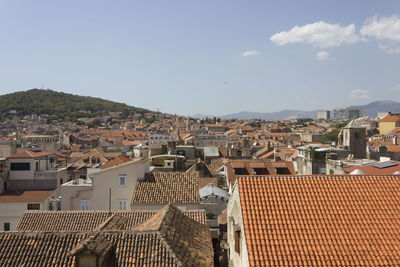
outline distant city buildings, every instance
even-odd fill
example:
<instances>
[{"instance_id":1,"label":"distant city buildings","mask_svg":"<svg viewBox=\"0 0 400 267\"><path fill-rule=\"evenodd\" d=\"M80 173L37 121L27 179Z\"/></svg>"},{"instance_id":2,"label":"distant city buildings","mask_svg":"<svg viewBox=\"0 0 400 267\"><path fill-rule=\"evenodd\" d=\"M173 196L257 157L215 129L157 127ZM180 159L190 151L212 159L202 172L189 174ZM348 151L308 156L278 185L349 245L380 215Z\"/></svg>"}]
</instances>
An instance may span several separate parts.
<instances>
[{"instance_id":1,"label":"distant city buildings","mask_svg":"<svg viewBox=\"0 0 400 267\"><path fill-rule=\"evenodd\" d=\"M320 110L322 111L318 111L317 114L317 120L330 120L330 111L328 110Z\"/></svg>"},{"instance_id":2,"label":"distant city buildings","mask_svg":"<svg viewBox=\"0 0 400 267\"><path fill-rule=\"evenodd\" d=\"M10 250L0 250L0 266L28 264L34 258L36 265L117 266L125 264L139 266L240 266L325 265L367 265L365 259L370 255L371 265L396 265L400 256L399 241L393 238L400 229L395 223L399 208L397 204L400 167L400 115L382 112L377 114L380 119L363 117L363 110L346 107L333 110L319 110L316 115L317 119L305 118L278 120L195 119L163 113L144 113L124 114L118 111L101 114L94 114L82 109L74 120L52 120L52 114L9 116L0 122L0 245ZM391 230L387 234L376 232L373 224L377 219L382 230ZM375 261L377 253L389 257L384 261ZM55 251L52 257L39 258L34 255L51 255L46 251ZM368 108L364 112L370 116L373 109ZM355 246L346 247L349 242Z\"/></svg>"},{"instance_id":3,"label":"distant city buildings","mask_svg":"<svg viewBox=\"0 0 400 267\"><path fill-rule=\"evenodd\" d=\"M334 117L333 116L334 120L350 120L362 117L363 115L363 110L361 109L340 108L335 108L333 113Z\"/></svg>"}]
</instances>

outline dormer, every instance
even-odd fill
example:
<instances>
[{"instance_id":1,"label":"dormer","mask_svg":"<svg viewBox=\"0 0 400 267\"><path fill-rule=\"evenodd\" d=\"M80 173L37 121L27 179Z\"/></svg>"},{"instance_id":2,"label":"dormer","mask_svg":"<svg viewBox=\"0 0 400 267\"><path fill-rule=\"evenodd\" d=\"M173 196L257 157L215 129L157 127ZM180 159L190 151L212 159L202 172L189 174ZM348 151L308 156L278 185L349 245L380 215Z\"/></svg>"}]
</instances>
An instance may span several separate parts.
<instances>
[{"instance_id":1,"label":"dormer","mask_svg":"<svg viewBox=\"0 0 400 267\"><path fill-rule=\"evenodd\" d=\"M114 245L110 242L104 234L100 232L97 232L84 240L77 245L70 251L69 255L75 257L75 267L101 267L114 266L115 260L116 262Z\"/></svg>"}]
</instances>

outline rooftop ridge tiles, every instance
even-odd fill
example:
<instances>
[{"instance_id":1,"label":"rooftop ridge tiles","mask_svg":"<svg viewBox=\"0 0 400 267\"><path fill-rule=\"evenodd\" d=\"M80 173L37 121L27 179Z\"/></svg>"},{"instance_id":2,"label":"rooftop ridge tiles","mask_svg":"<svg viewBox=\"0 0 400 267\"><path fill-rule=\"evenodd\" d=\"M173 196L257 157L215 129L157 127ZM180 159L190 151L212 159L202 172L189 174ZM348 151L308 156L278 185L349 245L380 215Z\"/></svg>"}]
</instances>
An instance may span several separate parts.
<instances>
[{"instance_id":1,"label":"rooftop ridge tiles","mask_svg":"<svg viewBox=\"0 0 400 267\"><path fill-rule=\"evenodd\" d=\"M95 231L112 230L118 230L122 229L123 225L128 221L128 218L120 215L116 213L114 213L102 223L97 227L93 230ZM116 227L116 229L113 228Z\"/></svg>"}]
</instances>

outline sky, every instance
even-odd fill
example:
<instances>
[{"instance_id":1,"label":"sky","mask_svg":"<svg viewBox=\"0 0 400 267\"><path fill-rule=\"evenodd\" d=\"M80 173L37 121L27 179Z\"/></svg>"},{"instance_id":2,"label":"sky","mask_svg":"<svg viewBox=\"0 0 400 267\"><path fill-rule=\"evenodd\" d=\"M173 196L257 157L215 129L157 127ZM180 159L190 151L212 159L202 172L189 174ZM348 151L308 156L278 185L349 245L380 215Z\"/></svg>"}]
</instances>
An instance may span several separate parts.
<instances>
[{"instance_id":1,"label":"sky","mask_svg":"<svg viewBox=\"0 0 400 267\"><path fill-rule=\"evenodd\" d=\"M112 1L0 0L0 94L39 88L102 98L152 110L182 115L205 114L220 115L243 111L272 112L287 109L314 110L364 104L377 100L389 100L400 101L400 1L396 0L336 0L248 1L224 0Z\"/></svg>"}]
</instances>

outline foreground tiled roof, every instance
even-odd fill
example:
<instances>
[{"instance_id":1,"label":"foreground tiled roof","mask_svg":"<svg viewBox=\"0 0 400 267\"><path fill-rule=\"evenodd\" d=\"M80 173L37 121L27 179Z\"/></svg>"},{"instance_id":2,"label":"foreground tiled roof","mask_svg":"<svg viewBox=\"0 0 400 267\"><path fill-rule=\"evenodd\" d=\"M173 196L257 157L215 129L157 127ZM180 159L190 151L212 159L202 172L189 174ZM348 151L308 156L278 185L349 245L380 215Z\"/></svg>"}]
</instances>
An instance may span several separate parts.
<instances>
[{"instance_id":1,"label":"foreground tiled roof","mask_svg":"<svg viewBox=\"0 0 400 267\"><path fill-rule=\"evenodd\" d=\"M74 266L77 256L88 251L96 255L104 256L111 254L113 260L108 266L213 266L213 250L210 233L208 227L185 216L175 207L168 205L143 224L131 231L117 230L124 222L123 216L116 215L102 226L93 231L69 232L0 232L0 266Z\"/></svg>"},{"instance_id":2,"label":"foreground tiled roof","mask_svg":"<svg viewBox=\"0 0 400 267\"><path fill-rule=\"evenodd\" d=\"M198 175L190 173L178 172L156 172L146 177L146 180L142 181L138 180L132 197L132 204L139 204L176 203L198 203L199 201Z\"/></svg>"},{"instance_id":3,"label":"foreground tiled roof","mask_svg":"<svg viewBox=\"0 0 400 267\"><path fill-rule=\"evenodd\" d=\"M183 265L184 266L198 266L196 262L203 266L210 266L213 262L213 253L209 227L181 215L181 211L172 205L168 205L155 215L144 223L136 228L137 231L156 231L162 234L162 235L172 250L176 252L176 256ZM193 262L193 257L197 260Z\"/></svg>"},{"instance_id":4,"label":"foreground tiled roof","mask_svg":"<svg viewBox=\"0 0 400 267\"><path fill-rule=\"evenodd\" d=\"M128 218L127 222L119 230L133 230L138 225L149 219L151 217L156 214L157 211L130 211L115 211L111 212L107 211L27 211L22 215L16 228L19 231L91 231L97 227L106 220L115 214ZM204 210L187 210L182 213L195 221L206 225L206 215Z\"/></svg>"},{"instance_id":5,"label":"foreground tiled roof","mask_svg":"<svg viewBox=\"0 0 400 267\"><path fill-rule=\"evenodd\" d=\"M0 266L57 266L74 266L75 258L69 254L75 246L92 233L68 232L60 232L56 233L40 232L33 233L25 232L0 232ZM175 256L170 250L167 243L163 239L161 235L157 232L107 232L103 234L116 248L116 259L117 263L113 266L180 266L178 261Z\"/></svg>"},{"instance_id":6,"label":"foreground tiled roof","mask_svg":"<svg viewBox=\"0 0 400 267\"><path fill-rule=\"evenodd\" d=\"M250 266L399 266L400 262L400 181L399 176L366 176L344 175L332 176L316 175L314 176L284 176L240 177L238 181L238 185Z\"/></svg>"}]
</instances>

